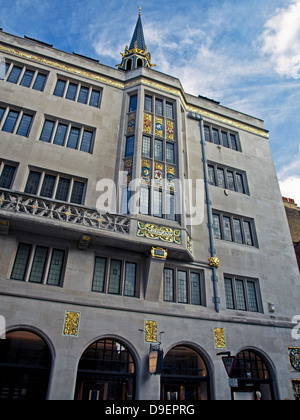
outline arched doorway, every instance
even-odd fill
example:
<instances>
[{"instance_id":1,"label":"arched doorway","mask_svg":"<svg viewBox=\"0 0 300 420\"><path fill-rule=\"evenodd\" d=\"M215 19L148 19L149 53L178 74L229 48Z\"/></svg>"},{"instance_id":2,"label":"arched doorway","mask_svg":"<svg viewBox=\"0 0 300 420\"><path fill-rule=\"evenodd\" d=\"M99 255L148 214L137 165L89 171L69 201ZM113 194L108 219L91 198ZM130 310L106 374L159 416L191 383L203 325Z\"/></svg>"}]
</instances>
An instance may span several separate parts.
<instances>
[{"instance_id":1,"label":"arched doorway","mask_svg":"<svg viewBox=\"0 0 300 420\"><path fill-rule=\"evenodd\" d=\"M248 349L240 351L236 357L236 359L231 377L235 379L237 386L232 388L232 400L254 400L258 399L267 400L274 400L274 393L273 382L270 370L265 359L255 351Z\"/></svg>"},{"instance_id":2,"label":"arched doorway","mask_svg":"<svg viewBox=\"0 0 300 420\"><path fill-rule=\"evenodd\" d=\"M161 400L176 400L189 401L206 400L210 399L209 380L208 370L206 364L200 354L190 347L181 345L170 350L165 356L163 364L163 370L161 378Z\"/></svg>"},{"instance_id":3,"label":"arched doorway","mask_svg":"<svg viewBox=\"0 0 300 420\"><path fill-rule=\"evenodd\" d=\"M0 340L0 400L32 400L37 401L46 400L48 388L49 377L51 369L51 354L48 346L42 338L36 334L23 330L19 330L7 334L5 340Z\"/></svg>"},{"instance_id":4,"label":"arched doorway","mask_svg":"<svg viewBox=\"0 0 300 420\"><path fill-rule=\"evenodd\" d=\"M126 346L112 339L103 339L95 342L85 350L80 360L78 368L77 381L75 399L80 400L104 400L108 401L121 400L133 400L135 396L135 388L136 370L134 360L131 353Z\"/></svg>"}]
</instances>

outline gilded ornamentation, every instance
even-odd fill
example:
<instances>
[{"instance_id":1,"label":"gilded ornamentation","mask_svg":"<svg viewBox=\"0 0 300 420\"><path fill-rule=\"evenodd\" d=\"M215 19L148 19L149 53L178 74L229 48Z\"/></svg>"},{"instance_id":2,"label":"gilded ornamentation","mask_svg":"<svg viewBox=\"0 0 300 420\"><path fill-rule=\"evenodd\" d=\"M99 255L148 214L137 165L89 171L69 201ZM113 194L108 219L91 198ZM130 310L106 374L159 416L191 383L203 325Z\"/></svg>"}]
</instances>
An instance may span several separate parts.
<instances>
[{"instance_id":1,"label":"gilded ornamentation","mask_svg":"<svg viewBox=\"0 0 300 420\"><path fill-rule=\"evenodd\" d=\"M168 251L166 249L157 247L152 247L151 253L152 257L157 258L164 260L166 260L168 255Z\"/></svg>"},{"instance_id":2,"label":"gilded ornamentation","mask_svg":"<svg viewBox=\"0 0 300 420\"><path fill-rule=\"evenodd\" d=\"M226 340L225 329L223 328L214 328L214 333L215 349L226 349Z\"/></svg>"},{"instance_id":3,"label":"gilded ornamentation","mask_svg":"<svg viewBox=\"0 0 300 420\"><path fill-rule=\"evenodd\" d=\"M146 159L143 159L142 161L141 176L142 182L148 184L149 186L150 182L150 161Z\"/></svg>"},{"instance_id":4,"label":"gilded ornamentation","mask_svg":"<svg viewBox=\"0 0 300 420\"><path fill-rule=\"evenodd\" d=\"M300 380L292 380L292 385L294 397L295 400L298 401L300 400Z\"/></svg>"},{"instance_id":5,"label":"gilded ornamentation","mask_svg":"<svg viewBox=\"0 0 300 420\"><path fill-rule=\"evenodd\" d=\"M126 182L129 183L131 182L132 178L132 169L133 163L132 159L127 159L129 160L125 160L124 166L126 174Z\"/></svg>"},{"instance_id":6,"label":"gilded ornamentation","mask_svg":"<svg viewBox=\"0 0 300 420\"><path fill-rule=\"evenodd\" d=\"M181 234L181 230L163 226L159 226L154 224L148 223L138 222L138 226L137 237L145 237L149 239L158 240L169 243L174 243L182 246Z\"/></svg>"},{"instance_id":7,"label":"gilded ornamentation","mask_svg":"<svg viewBox=\"0 0 300 420\"><path fill-rule=\"evenodd\" d=\"M170 166L167 166L167 186L170 190L174 191L175 187L174 181L175 179L175 168Z\"/></svg>"},{"instance_id":8,"label":"gilded ornamentation","mask_svg":"<svg viewBox=\"0 0 300 420\"><path fill-rule=\"evenodd\" d=\"M155 321L147 321L149 320L145 321L145 342L148 343L157 343L158 339L158 323Z\"/></svg>"},{"instance_id":9,"label":"gilded ornamentation","mask_svg":"<svg viewBox=\"0 0 300 420\"><path fill-rule=\"evenodd\" d=\"M162 163L156 162L155 161L154 172L155 186L161 187L163 182L163 170L164 166Z\"/></svg>"},{"instance_id":10,"label":"gilded ornamentation","mask_svg":"<svg viewBox=\"0 0 300 420\"><path fill-rule=\"evenodd\" d=\"M300 348L289 347L288 350L291 367L295 370L299 372L300 372Z\"/></svg>"},{"instance_id":11,"label":"gilded ornamentation","mask_svg":"<svg viewBox=\"0 0 300 420\"><path fill-rule=\"evenodd\" d=\"M132 113L130 113L128 119L128 134L133 134L135 133L135 129L136 113L134 112Z\"/></svg>"},{"instance_id":12,"label":"gilded ornamentation","mask_svg":"<svg viewBox=\"0 0 300 420\"><path fill-rule=\"evenodd\" d=\"M170 140L174 140L174 122L172 121L167 120L167 139Z\"/></svg>"},{"instance_id":13,"label":"gilded ornamentation","mask_svg":"<svg viewBox=\"0 0 300 420\"><path fill-rule=\"evenodd\" d=\"M155 120L155 135L161 137L163 137L163 119L159 117L156 117Z\"/></svg>"},{"instance_id":14,"label":"gilded ornamentation","mask_svg":"<svg viewBox=\"0 0 300 420\"><path fill-rule=\"evenodd\" d=\"M76 312L66 311L63 331L63 335L68 336L78 337L79 333L79 326L81 313L80 312Z\"/></svg>"},{"instance_id":15,"label":"gilded ornamentation","mask_svg":"<svg viewBox=\"0 0 300 420\"><path fill-rule=\"evenodd\" d=\"M187 236L187 248L190 253L193 253L192 242L192 240L190 236L188 234Z\"/></svg>"},{"instance_id":16,"label":"gilded ornamentation","mask_svg":"<svg viewBox=\"0 0 300 420\"><path fill-rule=\"evenodd\" d=\"M150 114L145 113L144 116L144 128L143 130L145 133L152 134L152 115Z\"/></svg>"},{"instance_id":17,"label":"gilded ornamentation","mask_svg":"<svg viewBox=\"0 0 300 420\"><path fill-rule=\"evenodd\" d=\"M209 263L210 267L219 268L220 264L220 263L219 259L215 257L211 257L210 259L209 257Z\"/></svg>"}]
</instances>

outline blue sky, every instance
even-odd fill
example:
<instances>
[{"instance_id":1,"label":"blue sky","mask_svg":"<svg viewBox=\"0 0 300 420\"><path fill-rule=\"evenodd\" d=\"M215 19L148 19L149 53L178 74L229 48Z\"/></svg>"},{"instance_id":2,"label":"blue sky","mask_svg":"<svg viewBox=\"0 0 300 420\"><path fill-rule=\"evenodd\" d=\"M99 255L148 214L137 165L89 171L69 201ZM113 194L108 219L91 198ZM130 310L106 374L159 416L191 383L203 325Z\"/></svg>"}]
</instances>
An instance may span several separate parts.
<instances>
[{"instance_id":1,"label":"blue sky","mask_svg":"<svg viewBox=\"0 0 300 420\"><path fill-rule=\"evenodd\" d=\"M293 198L300 204L300 0L209 0L110 0L42 0L0 0L0 26L4 31L21 36L26 35L46 42L61 50L78 53L99 59L101 63L114 67L121 62L120 53L130 41L138 16L138 6L143 6L142 17L147 46L152 55L152 62L158 64L155 69L179 78L186 92L196 95L200 94L218 100L223 105L263 119L270 134L270 144L283 195Z\"/></svg>"}]
</instances>

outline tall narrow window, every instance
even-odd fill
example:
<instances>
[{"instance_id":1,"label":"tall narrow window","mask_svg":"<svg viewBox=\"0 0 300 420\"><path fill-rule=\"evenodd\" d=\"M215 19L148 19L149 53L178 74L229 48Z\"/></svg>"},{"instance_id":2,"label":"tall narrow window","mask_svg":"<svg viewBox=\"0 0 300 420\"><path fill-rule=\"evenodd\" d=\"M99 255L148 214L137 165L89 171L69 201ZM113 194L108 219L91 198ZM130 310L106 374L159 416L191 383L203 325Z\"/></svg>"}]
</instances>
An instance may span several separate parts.
<instances>
[{"instance_id":1,"label":"tall narrow window","mask_svg":"<svg viewBox=\"0 0 300 420\"><path fill-rule=\"evenodd\" d=\"M106 266L106 258L104 258L96 257L95 264L93 282L92 290L96 292L98 292L103 293L104 291L105 284Z\"/></svg>"},{"instance_id":2,"label":"tall narrow window","mask_svg":"<svg viewBox=\"0 0 300 420\"><path fill-rule=\"evenodd\" d=\"M52 198L53 194L54 187L56 179L56 177L51 175L46 174L44 177L44 179L40 194L42 197L51 198Z\"/></svg>"},{"instance_id":3,"label":"tall narrow window","mask_svg":"<svg viewBox=\"0 0 300 420\"><path fill-rule=\"evenodd\" d=\"M122 263L122 262L117 260L111 260L110 271L109 284L108 293L113 294L120 294L121 269Z\"/></svg>"},{"instance_id":4,"label":"tall narrow window","mask_svg":"<svg viewBox=\"0 0 300 420\"><path fill-rule=\"evenodd\" d=\"M173 302L174 300L174 270L170 269L164 269L164 300L169 302Z\"/></svg>"},{"instance_id":5,"label":"tall narrow window","mask_svg":"<svg viewBox=\"0 0 300 420\"><path fill-rule=\"evenodd\" d=\"M22 80L20 84L21 86L29 88L33 79L34 75L34 71L29 70L27 69L24 74Z\"/></svg>"},{"instance_id":6,"label":"tall narrow window","mask_svg":"<svg viewBox=\"0 0 300 420\"><path fill-rule=\"evenodd\" d=\"M98 108L100 104L100 91L95 90L93 89L92 91L89 105L93 107L94 107Z\"/></svg>"},{"instance_id":7,"label":"tall narrow window","mask_svg":"<svg viewBox=\"0 0 300 420\"><path fill-rule=\"evenodd\" d=\"M53 286L59 286L61 285L63 266L65 255L65 251L54 249L53 252L50 264L47 281L47 284Z\"/></svg>"},{"instance_id":8,"label":"tall narrow window","mask_svg":"<svg viewBox=\"0 0 300 420\"><path fill-rule=\"evenodd\" d=\"M186 303L188 302L187 293L187 272L183 271L178 271L177 274L177 281L178 299L178 303Z\"/></svg>"},{"instance_id":9,"label":"tall narrow window","mask_svg":"<svg viewBox=\"0 0 300 420\"><path fill-rule=\"evenodd\" d=\"M52 135L55 123L52 121L46 120L43 127L42 134L41 132L40 140L46 142L50 142L51 140Z\"/></svg>"},{"instance_id":10,"label":"tall narrow window","mask_svg":"<svg viewBox=\"0 0 300 420\"><path fill-rule=\"evenodd\" d=\"M78 98L78 102L83 104L87 104L88 97L89 93L89 88L81 86Z\"/></svg>"},{"instance_id":11,"label":"tall narrow window","mask_svg":"<svg viewBox=\"0 0 300 420\"><path fill-rule=\"evenodd\" d=\"M36 195L38 190L39 182L40 184L41 173L33 171L30 171L25 189L25 193L32 194Z\"/></svg>"},{"instance_id":12,"label":"tall narrow window","mask_svg":"<svg viewBox=\"0 0 300 420\"><path fill-rule=\"evenodd\" d=\"M63 201L67 201L70 187L70 182L72 182L68 179L60 178L59 181L56 193L55 199L58 200Z\"/></svg>"},{"instance_id":13,"label":"tall narrow window","mask_svg":"<svg viewBox=\"0 0 300 420\"><path fill-rule=\"evenodd\" d=\"M77 127L72 127L70 133L68 141L67 147L73 149L78 149L79 138L80 134L80 129L76 128Z\"/></svg>"},{"instance_id":14,"label":"tall narrow window","mask_svg":"<svg viewBox=\"0 0 300 420\"><path fill-rule=\"evenodd\" d=\"M80 150L87 153L91 153L92 149L93 133L93 132L85 130L84 129Z\"/></svg>"},{"instance_id":15,"label":"tall narrow window","mask_svg":"<svg viewBox=\"0 0 300 420\"><path fill-rule=\"evenodd\" d=\"M23 114L16 134L21 136L28 137L30 128L32 123L33 118L32 115L29 115Z\"/></svg>"},{"instance_id":16,"label":"tall narrow window","mask_svg":"<svg viewBox=\"0 0 300 420\"><path fill-rule=\"evenodd\" d=\"M162 218L162 191L158 190L154 190L153 195L154 195L153 202L153 214L155 217L159 217Z\"/></svg>"},{"instance_id":17,"label":"tall narrow window","mask_svg":"<svg viewBox=\"0 0 300 420\"><path fill-rule=\"evenodd\" d=\"M55 88L54 95L59 97L63 97L66 85L66 81L62 80L58 80Z\"/></svg>"},{"instance_id":18,"label":"tall narrow window","mask_svg":"<svg viewBox=\"0 0 300 420\"><path fill-rule=\"evenodd\" d=\"M130 97L130 99L129 112L133 112L137 110L137 95L134 95Z\"/></svg>"},{"instance_id":19,"label":"tall narrow window","mask_svg":"<svg viewBox=\"0 0 300 420\"><path fill-rule=\"evenodd\" d=\"M136 264L132 263L126 262L125 270L124 289L124 295L127 296L134 297L136 294Z\"/></svg>"},{"instance_id":20,"label":"tall narrow window","mask_svg":"<svg viewBox=\"0 0 300 420\"><path fill-rule=\"evenodd\" d=\"M247 281L248 297L249 306L249 310L252 312L258 312L258 307L257 296L255 286L255 282L251 281Z\"/></svg>"},{"instance_id":21,"label":"tall narrow window","mask_svg":"<svg viewBox=\"0 0 300 420\"><path fill-rule=\"evenodd\" d=\"M236 290L237 308L239 310L246 311L245 294L244 285L242 280L236 280Z\"/></svg>"},{"instance_id":22,"label":"tall narrow window","mask_svg":"<svg viewBox=\"0 0 300 420\"><path fill-rule=\"evenodd\" d=\"M142 151L142 156L150 158L151 156L151 138L147 137L148 136L143 136Z\"/></svg>"},{"instance_id":23,"label":"tall narrow window","mask_svg":"<svg viewBox=\"0 0 300 420\"><path fill-rule=\"evenodd\" d=\"M77 93L78 85L73 83L69 83L68 90L67 89L66 99L68 99L74 101L75 101Z\"/></svg>"},{"instance_id":24,"label":"tall narrow window","mask_svg":"<svg viewBox=\"0 0 300 420\"><path fill-rule=\"evenodd\" d=\"M234 299L232 279L230 278L226 278L224 279L225 283L225 289L226 305L227 309L234 309Z\"/></svg>"},{"instance_id":25,"label":"tall narrow window","mask_svg":"<svg viewBox=\"0 0 300 420\"><path fill-rule=\"evenodd\" d=\"M58 124L58 125L54 139L53 143L60 146L64 146L65 144L65 140L68 127L67 125L63 124ZM51 129L50 125L49 128ZM54 122L53 125L54 127ZM51 139L51 134L50 137Z\"/></svg>"},{"instance_id":26,"label":"tall narrow window","mask_svg":"<svg viewBox=\"0 0 300 420\"><path fill-rule=\"evenodd\" d=\"M220 217L218 214L217 214L213 214L213 225L214 235L216 239L221 239L222 236L221 235Z\"/></svg>"},{"instance_id":27,"label":"tall narrow window","mask_svg":"<svg viewBox=\"0 0 300 420\"><path fill-rule=\"evenodd\" d=\"M14 177L16 171L16 167L9 165L4 165L0 178L0 188L10 189L12 185Z\"/></svg>"},{"instance_id":28,"label":"tall narrow window","mask_svg":"<svg viewBox=\"0 0 300 420\"><path fill-rule=\"evenodd\" d=\"M13 67L8 78L7 79L8 82L15 84L17 84L22 71L22 68L17 66L13 66Z\"/></svg>"},{"instance_id":29,"label":"tall narrow window","mask_svg":"<svg viewBox=\"0 0 300 420\"><path fill-rule=\"evenodd\" d=\"M223 216L223 222L224 238L226 241L230 241L231 243L232 239L231 224L230 219L229 217Z\"/></svg>"},{"instance_id":30,"label":"tall narrow window","mask_svg":"<svg viewBox=\"0 0 300 420\"><path fill-rule=\"evenodd\" d=\"M34 258L32 264L31 271L29 279L29 282L38 283L42 283L43 279L46 261L48 252L48 248L42 247L38 247L37 245L35 252Z\"/></svg>"},{"instance_id":31,"label":"tall narrow window","mask_svg":"<svg viewBox=\"0 0 300 420\"><path fill-rule=\"evenodd\" d=\"M134 140L135 140L134 136L129 136L131 137L127 137L126 142L125 157L132 157L134 153Z\"/></svg>"},{"instance_id":32,"label":"tall narrow window","mask_svg":"<svg viewBox=\"0 0 300 420\"><path fill-rule=\"evenodd\" d=\"M20 243L18 249L13 268L11 276L11 279L15 280L24 281L25 279L26 271L30 254L31 250L31 245L22 243Z\"/></svg>"},{"instance_id":33,"label":"tall narrow window","mask_svg":"<svg viewBox=\"0 0 300 420\"><path fill-rule=\"evenodd\" d=\"M194 305L201 305L201 293L200 278L200 274L198 273L192 273L190 274L191 290L191 304Z\"/></svg>"},{"instance_id":34,"label":"tall narrow window","mask_svg":"<svg viewBox=\"0 0 300 420\"><path fill-rule=\"evenodd\" d=\"M9 113L7 117L4 125L2 129L4 131L9 133L13 133L15 129L16 123L19 116L19 112L13 111L9 111Z\"/></svg>"},{"instance_id":35,"label":"tall narrow window","mask_svg":"<svg viewBox=\"0 0 300 420\"><path fill-rule=\"evenodd\" d=\"M70 201L72 203L81 205L83 200L84 190L85 184L81 182L75 181L74 181L72 193Z\"/></svg>"},{"instance_id":36,"label":"tall narrow window","mask_svg":"<svg viewBox=\"0 0 300 420\"><path fill-rule=\"evenodd\" d=\"M35 90L42 92L44 89L47 77L46 75L39 73L38 74L34 83L33 88Z\"/></svg>"}]
</instances>

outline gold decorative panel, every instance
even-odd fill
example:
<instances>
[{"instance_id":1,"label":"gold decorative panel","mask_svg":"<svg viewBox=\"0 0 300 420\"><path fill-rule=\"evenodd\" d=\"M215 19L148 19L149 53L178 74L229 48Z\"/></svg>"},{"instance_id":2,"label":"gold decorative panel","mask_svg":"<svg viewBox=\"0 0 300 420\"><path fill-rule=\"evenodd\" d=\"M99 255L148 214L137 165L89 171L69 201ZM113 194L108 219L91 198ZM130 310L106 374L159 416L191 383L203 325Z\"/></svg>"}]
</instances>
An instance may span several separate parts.
<instances>
[{"instance_id":1,"label":"gold decorative panel","mask_svg":"<svg viewBox=\"0 0 300 420\"><path fill-rule=\"evenodd\" d=\"M145 133L152 134L152 115L150 114L145 113L144 116L144 128L143 130Z\"/></svg>"},{"instance_id":2,"label":"gold decorative panel","mask_svg":"<svg viewBox=\"0 0 300 420\"><path fill-rule=\"evenodd\" d=\"M151 254L153 258L157 258L159 259L166 260L168 256L168 251L166 249L157 247L152 247Z\"/></svg>"},{"instance_id":3,"label":"gold decorative panel","mask_svg":"<svg viewBox=\"0 0 300 420\"><path fill-rule=\"evenodd\" d=\"M79 326L81 313L80 312L76 312L66 311L63 331L63 335L65 336L69 336L78 337L79 333Z\"/></svg>"},{"instance_id":4,"label":"gold decorative panel","mask_svg":"<svg viewBox=\"0 0 300 420\"><path fill-rule=\"evenodd\" d=\"M161 137L163 137L163 119L159 117L156 117L155 120L155 135Z\"/></svg>"},{"instance_id":5,"label":"gold decorative panel","mask_svg":"<svg viewBox=\"0 0 300 420\"><path fill-rule=\"evenodd\" d=\"M175 179L175 168L170 166L167 166L167 186L170 190L174 191L175 187L174 181Z\"/></svg>"},{"instance_id":6,"label":"gold decorative panel","mask_svg":"<svg viewBox=\"0 0 300 420\"><path fill-rule=\"evenodd\" d=\"M141 178L142 182L148 185L150 184L150 167L151 165L149 160L145 159L143 159L142 162L141 174Z\"/></svg>"},{"instance_id":7,"label":"gold decorative panel","mask_svg":"<svg viewBox=\"0 0 300 420\"><path fill-rule=\"evenodd\" d=\"M128 134L133 134L135 133L135 129L136 113L134 112L132 113L130 113L128 119Z\"/></svg>"},{"instance_id":8,"label":"gold decorative panel","mask_svg":"<svg viewBox=\"0 0 300 420\"><path fill-rule=\"evenodd\" d=\"M162 163L156 162L155 163L154 172L155 186L160 187L162 186L163 180L163 172L164 166Z\"/></svg>"},{"instance_id":9,"label":"gold decorative panel","mask_svg":"<svg viewBox=\"0 0 300 420\"><path fill-rule=\"evenodd\" d=\"M174 122L172 121L167 120L167 139L170 140L174 140Z\"/></svg>"},{"instance_id":10,"label":"gold decorative panel","mask_svg":"<svg viewBox=\"0 0 300 420\"><path fill-rule=\"evenodd\" d=\"M226 341L225 328L214 328L214 333L215 349L226 349Z\"/></svg>"},{"instance_id":11,"label":"gold decorative panel","mask_svg":"<svg viewBox=\"0 0 300 420\"><path fill-rule=\"evenodd\" d=\"M158 333L158 323L155 321L151 321L147 320L146 322L145 320L145 342L148 343L157 343Z\"/></svg>"},{"instance_id":12,"label":"gold decorative panel","mask_svg":"<svg viewBox=\"0 0 300 420\"><path fill-rule=\"evenodd\" d=\"M126 160L125 159L125 164L124 164L126 175L126 182L129 183L131 182L132 178L132 171L133 161L130 159Z\"/></svg>"},{"instance_id":13,"label":"gold decorative panel","mask_svg":"<svg viewBox=\"0 0 300 420\"><path fill-rule=\"evenodd\" d=\"M150 223L138 222L138 227L137 236L155 240L160 240L164 242L171 243L175 243L179 245L182 245L181 233L181 229L175 229L168 227L155 225Z\"/></svg>"}]
</instances>

